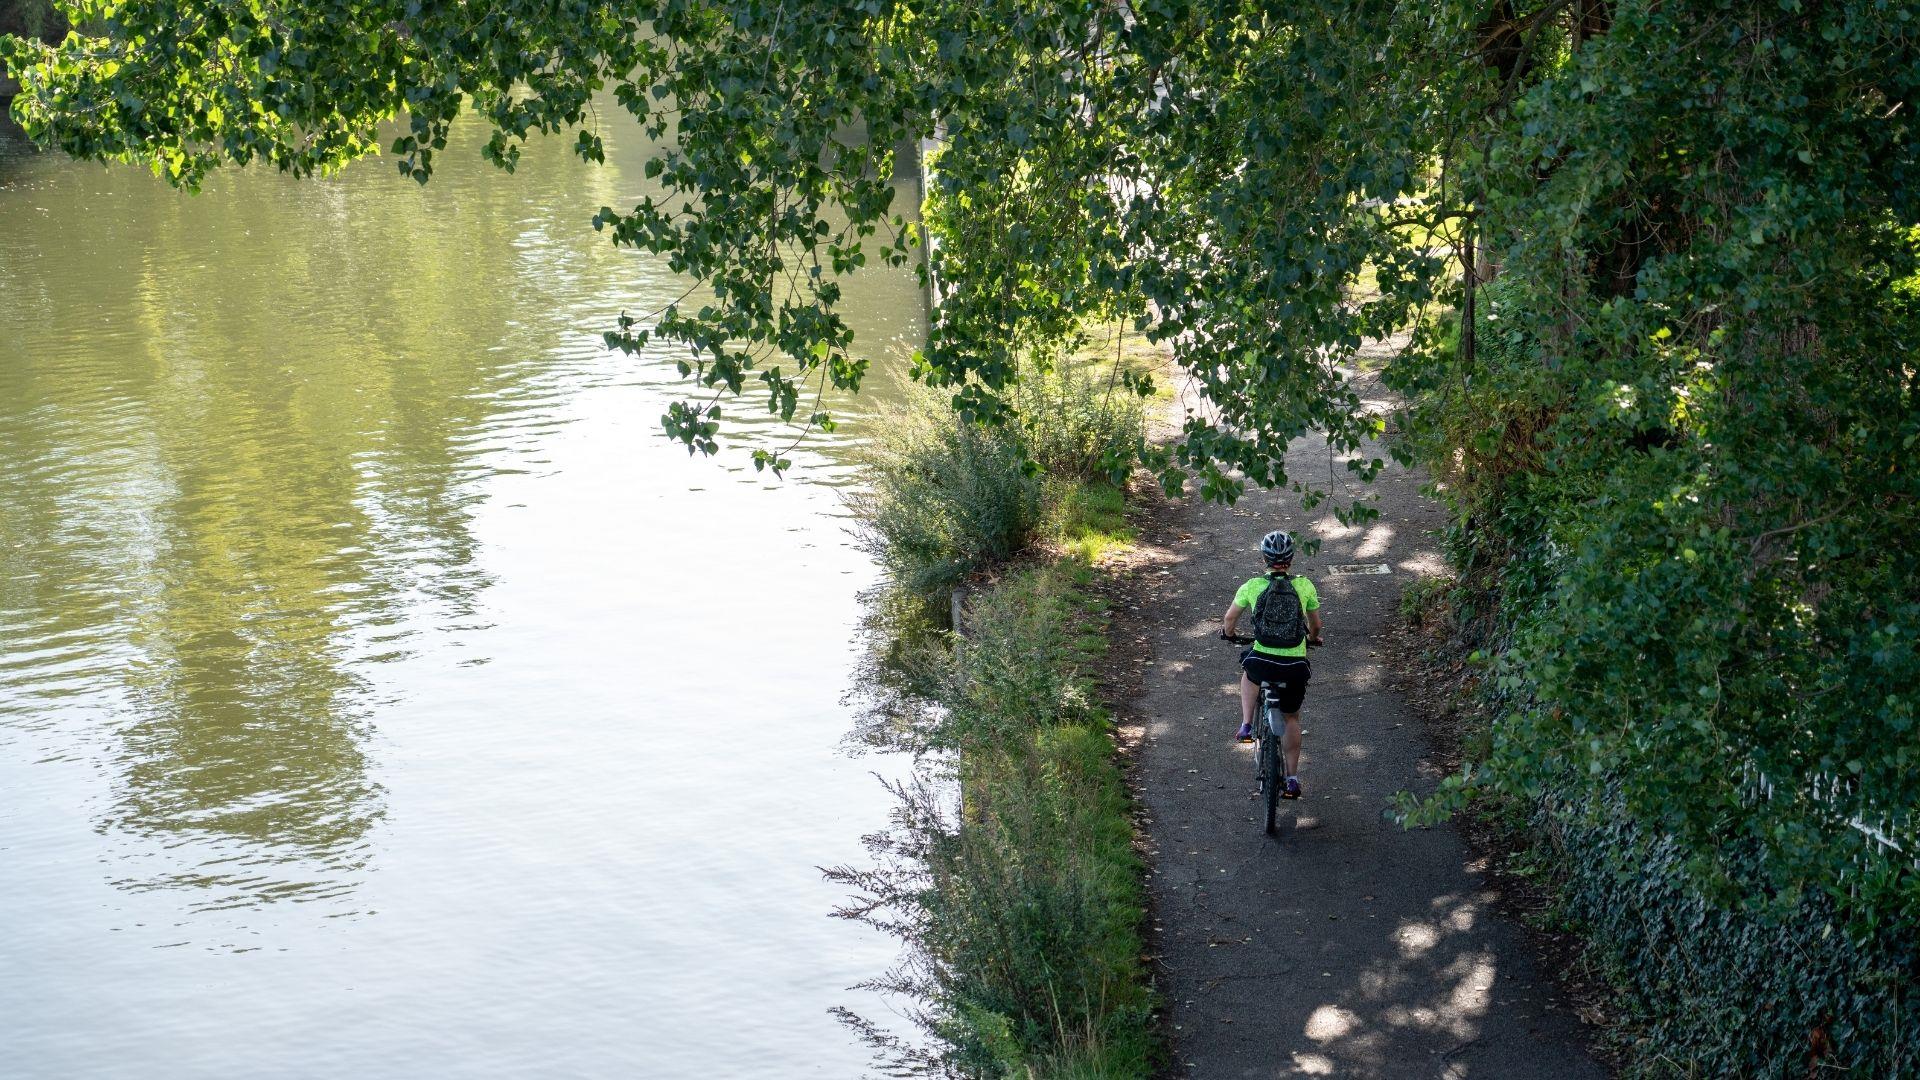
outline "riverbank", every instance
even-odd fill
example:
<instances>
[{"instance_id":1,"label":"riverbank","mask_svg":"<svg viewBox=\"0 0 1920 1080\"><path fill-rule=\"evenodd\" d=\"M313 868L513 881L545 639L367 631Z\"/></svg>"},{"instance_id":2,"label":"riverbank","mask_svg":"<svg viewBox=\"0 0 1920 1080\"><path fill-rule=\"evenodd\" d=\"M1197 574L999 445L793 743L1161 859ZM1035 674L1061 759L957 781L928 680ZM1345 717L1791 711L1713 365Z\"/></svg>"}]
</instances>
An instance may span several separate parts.
<instances>
[{"instance_id":1,"label":"riverbank","mask_svg":"<svg viewBox=\"0 0 1920 1080\"><path fill-rule=\"evenodd\" d=\"M874 600L880 636L870 687L884 702L881 738L916 751L920 765L913 780L899 785L895 827L871 843L873 865L829 872L860 895L843 913L893 933L908 945L903 964L872 985L917 1004L913 1017L929 1042L909 1043L851 1014L842 1014L888 1061L981 1076L1146 1078L1158 1064L1151 973L1145 961L1146 899L1130 794L1101 686L1113 661L1106 584L1133 544L1128 489L1112 483L1128 459L1109 452L1138 444L1140 403L1117 386L1110 365L1139 359L1110 344L1029 376L1021 421L987 430L959 417L937 396L881 420L866 493L853 501L871 545L895 585Z\"/></svg>"}]
</instances>

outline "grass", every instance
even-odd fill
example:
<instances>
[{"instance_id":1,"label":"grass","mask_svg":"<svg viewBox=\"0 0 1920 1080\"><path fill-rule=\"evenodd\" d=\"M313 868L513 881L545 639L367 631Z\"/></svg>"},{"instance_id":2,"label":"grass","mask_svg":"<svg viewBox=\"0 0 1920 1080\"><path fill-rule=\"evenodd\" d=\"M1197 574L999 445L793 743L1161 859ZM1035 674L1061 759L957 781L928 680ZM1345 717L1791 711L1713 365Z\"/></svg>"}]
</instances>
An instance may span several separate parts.
<instances>
[{"instance_id":1,"label":"grass","mask_svg":"<svg viewBox=\"0 0 1920 1080\"><path fill-rule=\"evenodd\" d=\"M1060 554L1091 567L1107 556L1126 550L1138 536L1126 517L1126 492L1105 482L1062 484L1050 493L1046 534Z\"/></svg>"},{"instance_id":2,"label":"grass","mask_svg":"<svg viewBox=\"0 0 1920 1080\"><path fill-rule=\"evenodd\" d=\"M1072 338L1056 347L1055 352L1068 366L1089 368L1104 379L1111 374L1114 365L1138 373L1161 374L1165 366L1167 345L1150 341L1146 333L1132 328L1130 320L1097 322L1089 325ZM1162 380L1156 380L1156 392L1169 395Z\"/></svg>"},{"instance_id":3,"label":"grass","mask_svg":"<svg viewBox=\"0 0 1920 1080\"><path fill-rule=\"evenodd\" d=\"M1096 702L1087 677L1106 648L1104 604L1082 584L1092 565L1074 556L1022 566L977 595L941 671L930 674L938 710L931 742L959 795L957 805L934 783L903 787L899 828L876 849L884 866L872 872L836 871L837 879L863 889L869 901L852 912L907 939L910 960L876 987L922 1000L922 1023L943 1045L935 1065L966 1076L1129 1078L1150 1076L1156 1050L1150 1021L1154 1004L1143 959L1145 902L1142 865L1134 846L1130 796L1116 758L1111 719Z\"/></svg>"}]
</instances>

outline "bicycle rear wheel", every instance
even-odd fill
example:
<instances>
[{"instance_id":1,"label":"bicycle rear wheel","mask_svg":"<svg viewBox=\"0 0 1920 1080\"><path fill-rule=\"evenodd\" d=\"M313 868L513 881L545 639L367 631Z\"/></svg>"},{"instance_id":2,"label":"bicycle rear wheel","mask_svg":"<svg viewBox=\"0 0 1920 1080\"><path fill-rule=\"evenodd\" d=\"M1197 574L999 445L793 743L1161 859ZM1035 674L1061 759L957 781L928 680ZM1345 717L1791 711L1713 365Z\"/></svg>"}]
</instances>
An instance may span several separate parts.
<instances>
[{"instance_id":1,"label":"bicycle rear wheel","mask_svg":"<svg viewBox=\"0 0 1920 1080\"><path fill-rule=\"evenodd\" d=\"M1283 781L1280 760L1280 740L1271 723L1271 715L1263 708L1261 717L1262 733L1260 741L1262 788L1262 794L1265 805L1265 832L1270 835L1276 832L1277 814Z\"/></svg>"}]
</instances>

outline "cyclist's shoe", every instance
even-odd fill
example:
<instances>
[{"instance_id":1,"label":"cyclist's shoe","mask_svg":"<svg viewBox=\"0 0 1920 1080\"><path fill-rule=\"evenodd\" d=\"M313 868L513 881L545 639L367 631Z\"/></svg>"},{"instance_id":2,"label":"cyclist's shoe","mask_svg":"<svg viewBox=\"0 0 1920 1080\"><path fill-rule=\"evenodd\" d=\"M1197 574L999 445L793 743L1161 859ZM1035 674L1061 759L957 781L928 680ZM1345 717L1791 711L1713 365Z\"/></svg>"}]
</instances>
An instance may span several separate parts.
<instances>
[{"instance_id":1,"label":"cyclist's shoe","mask_svg":"<svg viewBox=\"0 0 1920 1080\"><path fill-rule=\"evenodd\" d=\"M1243 722L1240 726L1235 737L1237 742L1244 743L1249 743L1254 741L1253 729L1249 723Z\"/></svg>"},{"instance_id":2,"label":"cyclist's shoe","mask_svg":"<svg viewBox=\"0 0 1920 1080\"><path fill-rule=\"evenodd\" d=\"M1297 799L1301 798L1302 790L1298 777L1290 776L1285 778L1282 794L1282 798Z\"/></svg>"}]
</instances>

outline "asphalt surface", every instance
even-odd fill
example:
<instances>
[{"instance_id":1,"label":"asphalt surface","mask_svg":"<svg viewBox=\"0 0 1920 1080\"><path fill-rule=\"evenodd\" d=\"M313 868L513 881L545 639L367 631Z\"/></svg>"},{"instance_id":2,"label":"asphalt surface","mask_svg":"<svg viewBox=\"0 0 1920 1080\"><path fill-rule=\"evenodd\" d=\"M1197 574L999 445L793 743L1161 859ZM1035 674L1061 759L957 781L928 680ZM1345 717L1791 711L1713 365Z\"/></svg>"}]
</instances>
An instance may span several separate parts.
<instances>
[{"instance_id":1,"label":"asphalt surface","mask_svg":"<svg viewBox=\"0 0 1920 1080\"><path fill-rule=\"evenodd\" d=\"M1173 1076L1199 1078L1298 1077L1601 1078L1576 1019L1535 966L1524 930L1496 912L1490 891L1452 827L1407 831L1382 816L1395 791L1429 791L1437 778L1421 722L1391 685L1387 648L1401 590L1412 577L1442 567L1431 531L1443 525L1444 511L1419 493L1419 478L1394 467L1376 481L1382 517L1369 525L1343 528L1324 507L1308 516L1293 495L1251 492L1233 509L1189 499L1151 512L1143 538L1151 558L1129 620L1143 657L1137 719L1143 727L1136 770L1150 846L1157 949L1173 1047ZM1259 572L1258 539L1277 526L1322 539L1320 552L1294 565L1319 587L1327 646L1316 651L1303 716L1302 800L1284 803L1281 835L1265 836L1254 792L1252 750L1231 740L1237 719L1237 650L1216 637L1220 615L1240 583ZM1303 438L1288 455L1295 476L1328 482L1330 465L1324 442ZM1388 573L1344 573L1337 567L1383 566Z\"/></svg>"}]
</instances>

